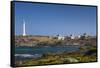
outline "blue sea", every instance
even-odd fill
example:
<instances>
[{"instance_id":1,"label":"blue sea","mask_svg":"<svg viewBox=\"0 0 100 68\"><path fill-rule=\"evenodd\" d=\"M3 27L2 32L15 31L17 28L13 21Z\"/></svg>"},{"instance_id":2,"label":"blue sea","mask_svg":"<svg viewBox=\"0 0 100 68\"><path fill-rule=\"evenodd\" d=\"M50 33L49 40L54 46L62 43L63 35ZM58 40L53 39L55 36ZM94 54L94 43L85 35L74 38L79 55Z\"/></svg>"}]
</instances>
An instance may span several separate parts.
<instances>
[{"instance_id":1,"label":"blue sea","mask_svg":"<svg viewBox=\"0 0 100 68\"><path fill-rule=\"evenodd\" d=\"M77 45L67 45L65 46L41 46L27 47L25 46L15 47L15 59L17 60L21 60L35 58L40 58L43 54L54 53L60 53L67 52L71 52L79 50L79 47L81 46Z\"/></svg>"}]
</instances>

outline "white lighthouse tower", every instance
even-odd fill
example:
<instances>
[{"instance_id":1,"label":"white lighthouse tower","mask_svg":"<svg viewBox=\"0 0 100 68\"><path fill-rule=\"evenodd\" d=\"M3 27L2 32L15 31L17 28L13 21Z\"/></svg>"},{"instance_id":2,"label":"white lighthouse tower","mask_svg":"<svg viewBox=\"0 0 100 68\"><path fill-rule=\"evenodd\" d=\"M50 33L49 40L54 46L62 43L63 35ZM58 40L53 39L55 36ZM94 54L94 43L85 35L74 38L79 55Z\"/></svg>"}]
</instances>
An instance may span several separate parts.
<instances>
[{"instance_id":1,"label":"white lighthouse tower","mask_svg":"<svg viewBox=\"0 0 100 68\"><path fill-rule=\"evenodd\" d=\"M23 19L23 36L26 36L26 30L25 27L26 29L25 25L25 21Z\"/></svg>"}]
</instances>

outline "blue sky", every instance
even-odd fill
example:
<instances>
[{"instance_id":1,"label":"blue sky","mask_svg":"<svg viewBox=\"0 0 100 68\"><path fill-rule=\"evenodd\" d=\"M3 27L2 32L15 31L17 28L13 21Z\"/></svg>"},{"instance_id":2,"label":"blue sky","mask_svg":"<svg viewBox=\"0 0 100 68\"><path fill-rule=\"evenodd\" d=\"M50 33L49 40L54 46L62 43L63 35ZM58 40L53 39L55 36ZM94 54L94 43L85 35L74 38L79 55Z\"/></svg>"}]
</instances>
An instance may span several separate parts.
<instances>
[{"instance_id":1,"label":"blue sky","mask_svg":"<svg viewBox=\"0 0 100 68\"><path fill-rule=\"evenodd\" d=\"M22 28L23 20L25 20L26 24L26 33L29 35L54 35L58 34L63 35L68 35L72 34L77 35L81 34L86 33L93 35L96 35L96 7L92 7L80 6L62 5L47 4L33 3L27 3L19 2L15 2L15 34L18 35L22 34Z\"/></svg>"}]
</instances>

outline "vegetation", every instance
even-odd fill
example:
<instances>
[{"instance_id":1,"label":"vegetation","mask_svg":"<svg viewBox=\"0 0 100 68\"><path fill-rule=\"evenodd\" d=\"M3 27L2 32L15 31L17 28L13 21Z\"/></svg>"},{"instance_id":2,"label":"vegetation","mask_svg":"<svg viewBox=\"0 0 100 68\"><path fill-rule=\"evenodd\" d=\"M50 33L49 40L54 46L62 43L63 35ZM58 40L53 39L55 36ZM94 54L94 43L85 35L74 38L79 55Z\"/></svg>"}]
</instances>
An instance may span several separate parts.
<instances>
[{"instance_id":1,"label":"vegetation","mask_svg":"<svg viewBox=\"0 0 100 68\"><path fill-rule=\"evenodd\" d=\"M42 57L43 58L37 59L37 60L31 59L32 60L16 61L16 66L24 66L24 65L46 65L46 64L63 64L63 63L95 62L96 61L96 56L89 56L89 55L85 55L85 56L84 55L76 54L76 55L73 55L73 54L64 54L64 55L63 54L59 54L59 55L52 55L52 54L51 55L46 55L46 57ZM20 64L20 62L23 62ZM61 56L62 55L62 56Z\"/></svg>"}]
</instances>

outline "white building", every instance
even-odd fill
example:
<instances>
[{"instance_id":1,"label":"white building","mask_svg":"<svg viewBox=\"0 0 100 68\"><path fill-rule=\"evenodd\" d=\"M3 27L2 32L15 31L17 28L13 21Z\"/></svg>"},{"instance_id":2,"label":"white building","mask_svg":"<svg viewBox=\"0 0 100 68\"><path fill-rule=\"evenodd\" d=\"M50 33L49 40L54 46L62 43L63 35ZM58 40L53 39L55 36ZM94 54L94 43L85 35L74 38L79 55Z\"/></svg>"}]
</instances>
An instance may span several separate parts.
<instances>
[{"instance_id":1,"label":"white building","mask_svg":"<svg viewBox=\"0 0 100 68\"><path fill-rule=\"evenodd\" d=\"M79 36L78 34L78 38L81 38L80 34Z\"/></svg>"},{"instance_id":2,"label":"white building","mask_svg":"<svg viewBox=\"0 0 100 68\"><path fill-rule=\"evenodd\" d=\"M58 36L58 40L64 40L66 38L63 36Z\"/></svg>"},{"instance_id":3,"label":"white building","mask_svg":"<svg viewBox=\"0 0 100 68\"><path fill-rule=\"evenodd\" d=\"M82 37L79 35L77 36L70 36L71 39L80 39Z\"/></svg>"},{"instance_id":4,"label":"white building","mask_svg":"<svg viewBox=\"0 0 100 68\"><path fill-rule=\"evenodd\" d=\"M70 34L70 39L75 39L75 36L71 35Z\"/></svg>"},{"instance_id":5,"label":"white building","mask_svg":"<svg viewBox=\"0 0 100 68\"><path fill-rule=\"evenodd\" d=\"M75 36L72 36L69 38L74 39L75 39Z\"/></svg>"}]
</instances>

